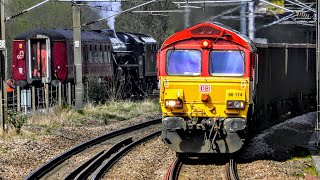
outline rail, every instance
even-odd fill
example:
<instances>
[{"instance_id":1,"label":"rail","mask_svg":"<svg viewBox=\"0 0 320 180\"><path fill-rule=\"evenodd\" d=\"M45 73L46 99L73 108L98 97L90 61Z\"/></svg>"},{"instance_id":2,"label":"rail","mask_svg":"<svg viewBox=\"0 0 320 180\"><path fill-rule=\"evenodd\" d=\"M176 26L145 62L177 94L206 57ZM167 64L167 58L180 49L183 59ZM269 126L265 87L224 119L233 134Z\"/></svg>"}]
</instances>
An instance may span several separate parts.
<instances>
[{"instance_id":1,"label":"rail","mask_svg":"<svg viewBox=\"0 0 320 180\"><path fill-rule=\"evenodd\" d=\"M48 162L44 164L35 170L25 178L25 180L38 179L40 178L63 162L69 158L73 155L77 154L90 147L97 144L109 139L129 132L146 127L152 125L161 123L161 118L156 118L158 119L153 119L149 121L141 123L114 131L90 140L81 144L80 144L61 154L56 157Z\"/></svg>"},{"instance_id":2,"label":"rail","mask_svg":"<svg viewBox=\"0 0 320 180\"><path fill-rule=\"evenodd\" d=\"M181 159L177 157L175 160L176 161L173 161L168 170L164 179L167 180L178 180L179 174L180 171L183 164Z\"/></svg>"},{"instance_id":3,"label":"rail","mask_svg":"<svg viewBox=\"0 0 320 180\"><path fill-rule=\"evenodd\" d=\"M239 178L237 170L237 166L235 160L231 158L227 164L226 165L226 169L227 179L230 180L239 180Z\"/></svg>"}]
</instances>

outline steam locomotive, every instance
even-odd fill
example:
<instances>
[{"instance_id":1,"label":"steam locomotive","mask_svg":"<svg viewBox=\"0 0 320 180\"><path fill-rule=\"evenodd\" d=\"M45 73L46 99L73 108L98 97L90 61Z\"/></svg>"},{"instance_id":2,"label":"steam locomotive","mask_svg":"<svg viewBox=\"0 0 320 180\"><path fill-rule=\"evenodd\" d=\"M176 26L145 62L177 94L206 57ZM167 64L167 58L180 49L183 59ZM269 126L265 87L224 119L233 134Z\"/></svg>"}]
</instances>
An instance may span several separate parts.
<instances>
[{"instance_id":1,"label":"steam locomotive","mask_svg":"<svg viewBox=\"0 0 320 180\"><path fill-rule=\"evenodd\" d=\"M160 82L160 103L162 111L163 121L162 139L167 146L179 155L187 153L234 153L240 150L249 135L249 131L255 129L262 129L291 114L300 113L315 105L315 81L314 77L315 71L315 45L270 44L256 45L250 39L236 31L219 23L208 23L199 24L183 30L172 35L164 42L157 56L157 63Z\"/></svg>"},{"instance_id":2,"label":"steam locomotive","mask_svg":"<svg viewBox=\"0 0 320 180\"><path fill-rule=\"evenodd\" d=\"M83 78L85 79L91 76L103 78L107 80L116 76L122 76L117 79L125 79L126 82L131 84L136 93L150 93L157 85L156 57L157 47L157 43L152 37L143 34L116 32L112 30L98 30L94 31L81 31L82 64ZM32 85L36 86L45 83L55 85L59 83L74 82L74 69L73 46L74 46L72 30L42 29L33 29L16 35L13 42L12 73L16 85L23 88Z\"/></svg>"}]
</instances>

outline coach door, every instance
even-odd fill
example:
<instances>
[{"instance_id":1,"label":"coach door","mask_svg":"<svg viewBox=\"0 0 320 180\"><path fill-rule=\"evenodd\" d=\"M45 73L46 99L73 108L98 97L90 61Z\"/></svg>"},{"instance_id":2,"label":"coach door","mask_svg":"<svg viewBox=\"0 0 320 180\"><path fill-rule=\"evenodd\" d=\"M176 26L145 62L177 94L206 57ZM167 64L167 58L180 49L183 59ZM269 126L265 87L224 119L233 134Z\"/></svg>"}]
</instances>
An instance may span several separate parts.
<instances>
[{"instance_id":1,"label":"coach door","mask_svg":"<svg viewBox=\"0 0 320 180\"><path fill-rule=\"evenodd\" d=\"M50 53L49 47L49 43L48 39L30 39L29 42L29 58L29 77L34 80L37 79L42 80L42 82L48 82L50 75L49 57Z\"/></svg>"}]
</instances>

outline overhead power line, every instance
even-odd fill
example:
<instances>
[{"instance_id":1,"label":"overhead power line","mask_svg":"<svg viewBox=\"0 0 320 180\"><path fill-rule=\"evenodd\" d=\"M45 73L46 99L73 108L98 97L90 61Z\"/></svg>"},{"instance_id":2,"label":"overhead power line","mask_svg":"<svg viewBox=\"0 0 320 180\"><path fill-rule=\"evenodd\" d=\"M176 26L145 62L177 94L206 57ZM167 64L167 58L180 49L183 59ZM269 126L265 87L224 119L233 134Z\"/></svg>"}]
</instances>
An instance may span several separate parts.
<instances>
[{"instance_id":1,"label":"overhead power line","mask_svg":"<svg viewBox=\"0 0 320 180\"><path fill-rule=\"evenodd\" d=\"M156 10L152 11L131 11L134 13L182 13L187 11L185 10Z\"/></svg>"},{"instance_id":2,"label":"overhead power line","mask_svg":"<svg viewBox=\"0 0 320 180\"><path fill-rule=\"evenodd\" d=\"M27 12L46 3L52 0L46 0L33 6L18 13L12 16L10 16L6 18L5 17L5 21L7 21L15 18L22 15Z\"/></svg>"},{"instance_id":3,"label":"overhead power line","mask_svg":"<svg viewBox=\"0 0 320 180\"><path fill-rule=\"evenodd\" d=\"M253 0L212 0L208 1L185 1L177 2L173 2L171 3L178 4L200 4L215 3L234 3L249 2L253 2Z\"/></svg>"},{"instance_id":4,"label":"overhead power line","mask_svg":"<svg viewBox=\"0 0 320 180\"><path fill-rule=\"evenodd\" d=\"M316 10L300 2L296 0L295 1L295 2L288 0L284 0L286 1L297 6L302 7L300 8L305 8L310 11L316 13Z\"/></svg>"}]
</instances>

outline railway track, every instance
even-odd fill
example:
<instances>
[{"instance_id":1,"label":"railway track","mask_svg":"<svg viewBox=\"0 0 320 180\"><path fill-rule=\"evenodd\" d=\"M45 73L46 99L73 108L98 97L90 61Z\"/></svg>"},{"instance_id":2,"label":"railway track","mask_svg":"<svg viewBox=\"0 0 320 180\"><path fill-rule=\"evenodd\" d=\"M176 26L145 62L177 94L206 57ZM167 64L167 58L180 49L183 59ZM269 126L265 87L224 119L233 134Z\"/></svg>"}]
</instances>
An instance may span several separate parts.
<instances>
[{"instance_id":1,"label":"railway track","mask_svg":"<svg viewBox=\"0 0 320 180\"><path fill-rule=\"evenodd\" d=\"M178 156L172 163L170 166L164 179L169 180L178 180L179 174L180 171L183 164L181 160L180 158L179 160Z\"/></svg>"},{"instance_id":2,"label":"railway track","mask_svg":"<svg viewBox=\"0 0 320 180\"><path fill-rule=\"evenodd\" d=\"M184 164L182 160L181 159L177 157L171 164L169 167L164 179L167 180L178 180L179 178L179 174L181 169ZM237 172L237 168L235 160L231 158L228 163L226 163L224 167L225 171L225 178L228 180L239 180L238 174ZM186 159L185 161L187 161ZM196 166L195 167L196 169Z\"/></svg>"},{"instance_id":3,"label":"railway track","mask_svg":"<svg viewBox=\"0 0 320 180\"><path fill-rule=\"evenodd\" d=\"M227 179L230 180L239 180L239 176L238 176L236 163L234 159L230 159L228 163L226 165L226 171Z\"/></svg>"},{"instance_id":4,"label":"railway track","mask_svg":"<svg viewBox=\"0 0 320 180\"><path fill-rule=\"evenodd\" d=\"M142 138L135 140L131 137L123 139L119 141L114 145L106 150L102 150L94 156L90 158L80 165L75 168L66 175L63 175L63 179L84 179L81 177L89 177L91 172L93 179L99 179L107 170L111 168L113 164L131 149L135 146L156 136L160 134L160 130L156 130L145 136L145 132ZM65 168L63 164L68 161L71 157L76 156L86 150L91 149L104 142L109 139L113 138L118 137L125 134L161 123L161 118L159 118L117 130L111 132L88 141L78 145L63 153L54 158L41 166L35 170L25 178L25 180L38 179L42 178L46 179L50 179L55 176L55 172L51 172L55 169L61 170ZM99 171L93 172L97 167Z\"/></svg>"}]
</instances>

